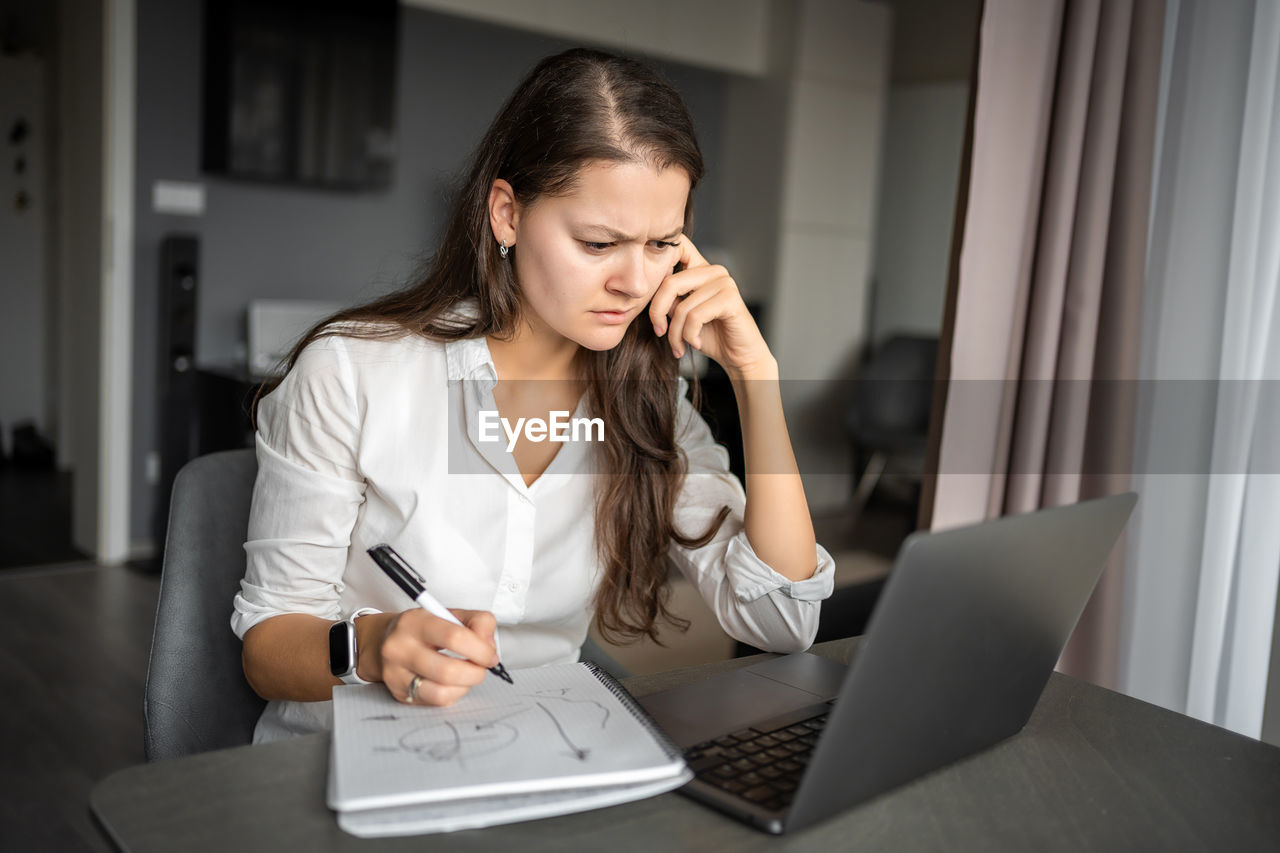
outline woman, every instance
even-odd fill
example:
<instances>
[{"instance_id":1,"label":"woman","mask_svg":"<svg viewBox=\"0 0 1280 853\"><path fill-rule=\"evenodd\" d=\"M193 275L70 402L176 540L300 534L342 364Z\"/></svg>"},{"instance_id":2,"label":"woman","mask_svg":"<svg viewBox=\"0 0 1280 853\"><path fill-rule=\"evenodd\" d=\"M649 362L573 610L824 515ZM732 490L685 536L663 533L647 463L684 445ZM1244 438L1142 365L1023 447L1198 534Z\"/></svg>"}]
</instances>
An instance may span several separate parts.
<instances>
[{"instance_id":1,"label":"woman","mask_svg":"<svg viewBox=\"0 0 1280 853\"><path fill-rule=\"evenodd\" d=\"M703 164L686 108L671 86L640 63L580 48L543 60L519 86L483 138L428 276L409 289L337 315L298 343L281 386L261 400L257 415L259 471L246 547L248 566L232 619L250 684L270 702L254 737L260 741L327 727L331 689L339 680L381 682L403 703L448 704L458 700L498 661L495 628L508 669L576 660L592 619L607 637L652 637L664 616L669 559L695 584L729 635L763 648L788 652L808 647L816 630L819 601L830 594L833 563L817 544L783 418L776 363L725 268L706 263L686 233ZM677 364L690 346L720 363L732 380L743 423L746 491L727 470L727 455L685 398ZM462 629L413 606L364 551L387 541L425 577L427 589L460 617ZM578 441L552 443L508 428L558 412L600 421ZM347 631L357 641L354 670L332 673L328 637ZM496 443L478 425L497 416L509 425Z\"/></svg>"}]
</instances>

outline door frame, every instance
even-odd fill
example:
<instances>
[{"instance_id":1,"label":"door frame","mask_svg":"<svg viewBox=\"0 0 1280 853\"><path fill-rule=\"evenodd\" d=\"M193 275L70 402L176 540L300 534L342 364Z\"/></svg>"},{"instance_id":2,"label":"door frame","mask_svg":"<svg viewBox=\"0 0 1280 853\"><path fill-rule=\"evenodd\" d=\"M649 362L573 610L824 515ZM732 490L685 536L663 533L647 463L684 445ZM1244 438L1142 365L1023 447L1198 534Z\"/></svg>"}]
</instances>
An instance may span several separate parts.
<instances>
[{"instance_id":1,"label":"door frame","mask_svg":"<svg viewBox=\"0 0 1280 853\"><path fill-rule=\"evenodd\" d=\"M75 131L80 141L70 148L64 139L54 166L60 173L62 208L59 213L58 248L62 258L58 287L58 465L73 472L72 531L74 544L101 564L123 563L130 555L133 293L136 23L136 0L59 0L59 54L75 49L66 35L87 24L96 27L89 43L100 40L101 58L80 67L60 59L60 73L76 75L77 80L61 80L59 98L64 134ZM75 209L76 198L100 198L98 212L83 218ZM80 179L98 184L99 193L81 194L69 183ZM82 75L93 72L100 83L84 85ZM96 138L96 151L83 147ZM79 335L95 338L76 343Z\"/></svg>"},{"instance_id":2,"label":"door frame","mask_svg":"<svg viewBox=\"0 0 1280 853\"><path fill-rule=\"evenodd\" d=\"M101 315L101 393L99 399L99 446L98 532L95 555L99 562L114 564L127 560L130 551L132 379L134 284L133 278L136 67L136 0L107 0L104 39L103 257Z\"/></svg>"}]
</instances>

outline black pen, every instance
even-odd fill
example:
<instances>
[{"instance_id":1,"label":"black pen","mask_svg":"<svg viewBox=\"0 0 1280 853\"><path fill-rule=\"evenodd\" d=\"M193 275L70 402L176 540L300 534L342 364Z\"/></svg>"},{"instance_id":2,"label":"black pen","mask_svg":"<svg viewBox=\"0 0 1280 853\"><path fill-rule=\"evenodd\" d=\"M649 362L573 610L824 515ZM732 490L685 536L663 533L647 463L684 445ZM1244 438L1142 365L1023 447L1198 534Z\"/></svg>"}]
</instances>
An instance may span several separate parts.
<instances>
[{"instance_id":1,"label":"black pen","mask_svg":"<svg viewBox=\"0 0 1280 853\"><path fill-rule=\"evenodd\" d=\"M425 589L423 579L390 545L380 544L368 549L368 553L381 569L417 603L420 607L438 617L461 627L466 627ZM500 661L497 665L490 667L489 671L512 685L513 680Z\"/></svg>"}]
</instances>

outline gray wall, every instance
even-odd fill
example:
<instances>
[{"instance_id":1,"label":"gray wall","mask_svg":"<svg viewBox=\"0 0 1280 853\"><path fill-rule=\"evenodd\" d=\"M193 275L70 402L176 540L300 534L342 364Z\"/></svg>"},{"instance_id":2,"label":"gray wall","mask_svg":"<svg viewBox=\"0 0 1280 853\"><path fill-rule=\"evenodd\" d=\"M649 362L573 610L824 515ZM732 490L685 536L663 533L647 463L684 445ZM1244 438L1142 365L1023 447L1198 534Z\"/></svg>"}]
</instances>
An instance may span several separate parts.
<instances>
[{"instance_id":1,"label":"gray wall","mask_svg":"<svg viewBox=\"0 0 1280 853\"><path fill-rule=\"evenodd\" d=\"M15 56L5 55L6 70L0 73L0 83L7 103L22 100L34 123L32 135L23 146L27 169L21 176L13 170L14 158L5 157L0 181L4 210L0 215L0 298L6 313L0 320L0 365L23 365L21 370L8 367L0 376L0 447L11 453L11 429L19 420L34 420L42 435L57 443L59 377L57 369L59 340L57 286L59 271L58 235L59 217L57 168L59 136L55 131L59 121L58 5L47 0L0 0L0 39ZM30 193L32 206L20 214L12 203L19 187ZM6 143L8 155L19 150ZM12 70L16 62L28 73ZM10 123L0 122L7 132Z\"/></svg>"},{"instance_id":2,"label":"gray wall","mask_svg":"<svg viewBox=\"0 0 1280 853\"><path fill-rule=\"evenodd\" d=\"M968 98L967 82L959 81L893 85L889 91L874 270L874 305L870 330L876 346L895 333L939 335L945 299Z\"/></svg>"},{"instance_id":3,"label":"gray wall","mask_svg":"<svg viewBox=\"0 0 1280 853\"><path fill-rule=\"evenodd\" d=\"M50 204L49 184L45 175L50 118L46 113L45 89L49 86L49 63L44 57L30 54L0 55L0 126L7 132L19 120L25 120L29 133L20 144L7 143L5 160L0 166L0 273L0 298L5 309L0 314L0 364L6 365L0 378L0 450L11 453L10 438L13 425L25 421L33 422L41 433L47 434L45 395L51 386L47 361L47 337L45 247ZM28 205L21 210L16 203L19 193L25 193ZM26 166L20 174L13 164L20 154Z\"/></svg>"},{"instance_id":4,"label":"gray wall","mask_svg":"<svg viewBox=\"0 0 1280 853\"><path fill-rule=\"evenodd\" d=\"M981 0L886 0L894 12L893 51L877 221L870 342L876 346L895 333L938 335L945 299L968 102L969 79L975 59Z\"/></svg>"},{"instance_id":5,"label":"gray wall","mask_svg":"<svg viewBox=\"0 0 1280 853\"><path fill-rule=\"evenodd\" d=\"M236 182L200 175L201 3L197 0L138 0L136 219L135 224L135 333L131 537L140 546L148 543L156 497L146 478L146 455L158 446L156 398L159 244L166 233L192 233L200 239L201 285L198 302L197 361L222 364L243 359L245 306L252 298L321 298L357 303L403 283L422 254L433 249L444 223L447 190L464 167L466 157L516 83L539 58L574 45L556 39L411 8L402 8L397 105L397 158L394 186L383 192L353 193ZM719 207L728 75L655 61L680 89L693 115L709 170L697 193L697 239L703 243L721 243ZM150 203L155 180L200 181L206 188L206 212L200 218L157 214Z\"/></svg>"}]
</instances>

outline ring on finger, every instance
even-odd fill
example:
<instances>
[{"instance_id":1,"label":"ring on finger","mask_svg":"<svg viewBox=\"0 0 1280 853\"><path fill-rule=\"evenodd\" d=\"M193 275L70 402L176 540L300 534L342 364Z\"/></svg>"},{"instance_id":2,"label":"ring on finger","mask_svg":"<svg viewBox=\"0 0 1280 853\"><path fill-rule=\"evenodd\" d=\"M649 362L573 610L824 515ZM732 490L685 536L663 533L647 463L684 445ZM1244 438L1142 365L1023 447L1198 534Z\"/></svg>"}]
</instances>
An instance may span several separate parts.
<instances>
[{"instance_id":1,"label":"ring on finger","mask_svg":"<svg viewBox=\"0 0 1280 853\"><path fill-rule=\"evenodd\" d=\"M421 676L415 675L410 683L405 702L411 704L416 700L419 687L422 680Z\"/></svg>"}]
</instances>

